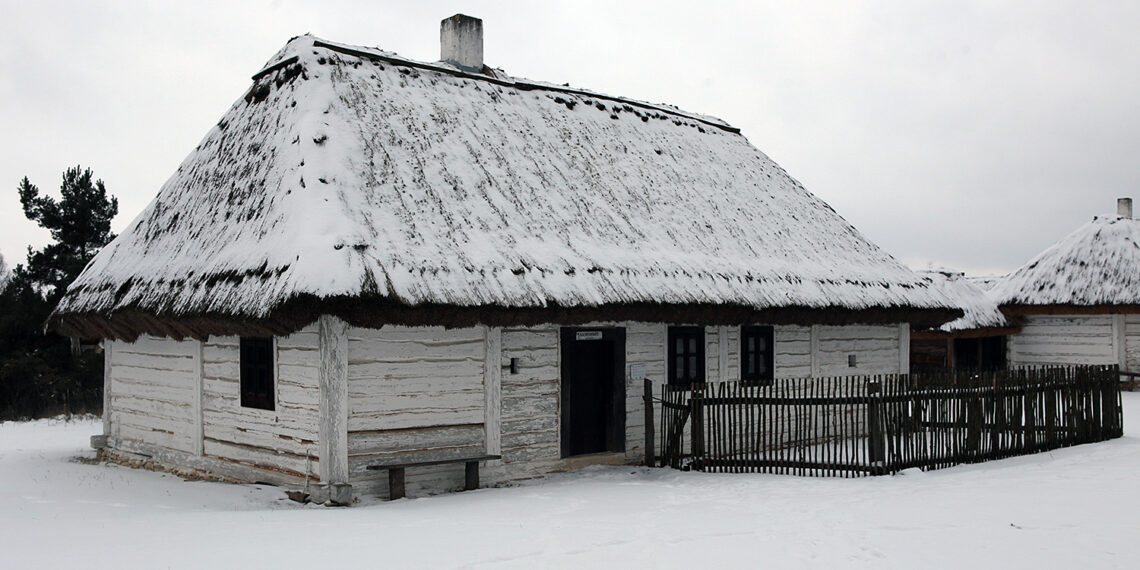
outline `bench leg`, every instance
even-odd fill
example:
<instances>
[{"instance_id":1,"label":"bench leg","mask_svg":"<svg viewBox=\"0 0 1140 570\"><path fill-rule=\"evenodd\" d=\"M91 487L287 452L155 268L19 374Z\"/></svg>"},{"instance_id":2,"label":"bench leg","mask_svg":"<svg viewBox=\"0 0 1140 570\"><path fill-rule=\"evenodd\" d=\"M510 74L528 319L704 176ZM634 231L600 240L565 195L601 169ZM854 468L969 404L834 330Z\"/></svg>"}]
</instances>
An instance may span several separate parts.
<instances>
[{"instance_id":1,"label":"bench leg","mask_svg":"<svg viewBox=\"0 0 1140 570\"><path fill-rule=\"evenodd\" d=\"M479 461L468 461L465 465L465 490L471 490L478 489L480 484L479 477Z\"/></svg>"},{"instance_id":2,"label":"bench leg","mask_svg":"<svg viewBox=\"0 0 1140 570\"><path fill-rule=\"evenodd\" d=\"M405 497L405 468L393 468L388 470L389 478L389 500L401 499Z\"/></svg>"}]
</instances>

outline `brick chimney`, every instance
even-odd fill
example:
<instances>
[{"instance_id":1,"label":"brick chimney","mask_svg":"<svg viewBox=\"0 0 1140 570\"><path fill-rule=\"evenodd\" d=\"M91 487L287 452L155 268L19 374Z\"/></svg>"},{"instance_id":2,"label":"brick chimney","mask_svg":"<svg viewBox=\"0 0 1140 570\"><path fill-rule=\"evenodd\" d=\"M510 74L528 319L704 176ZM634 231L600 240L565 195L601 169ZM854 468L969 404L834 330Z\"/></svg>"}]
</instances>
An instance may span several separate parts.
<instances>
[{"instance_id":1,"label":"brick chimney","mask_svg":"<svg viewBox=\"0 0 1140 570\"><path fill-rule=\"evenodd\" d=\"M461 14L457 14L449 18L442 20L440 33L441 41L441 60L459 67L467 71L481 73L484 67L483 58L483 33L482 20Z\"/></svg>"},{"instance_id":2,"label":"brick chimney","mask_svg":"<svg viewBox=\"0 0 1140 570\"><path fill-rule=\"evenodd\" d=\"M1132 218L1132 198L1119 198L1117 201L1117 205L1118 215L1128 219Z\"/></svg>"}]
</instances>

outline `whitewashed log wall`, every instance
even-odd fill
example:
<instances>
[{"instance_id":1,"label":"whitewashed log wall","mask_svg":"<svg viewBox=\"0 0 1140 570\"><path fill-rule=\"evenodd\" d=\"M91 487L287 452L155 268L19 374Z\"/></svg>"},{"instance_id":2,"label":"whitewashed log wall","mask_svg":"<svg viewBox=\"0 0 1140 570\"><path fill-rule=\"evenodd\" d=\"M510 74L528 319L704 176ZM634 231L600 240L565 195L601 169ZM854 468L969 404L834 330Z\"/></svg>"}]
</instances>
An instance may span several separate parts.
<instances>
[{"instance_id":1,"label":"whitewashed log wall","mask_svg":"<svg viewBox=\"0 0 1140 570\"><path fill-rule=\"evenodd\" d=\"M641 382L629 378L630 366L640 364L658 388L666 379L667 326L660 323L598 323L593 326L623 326L626 331L626 452L565 459L560 457L560 353L558 325L506 328L385 327L381 329L347 328L347 441L349 478L356 494L387 494L386 473L365 470L370 465L482 454L497 443L504 459L486 464L482 479L488 484L596 463L626 463L644 457L644 414ZM111 342L110 420L112 440L134 441L216 460L246 469L254 479L258 469L317 483L321 472L318 445L320 429L320 337L316 324L293 335L276 339L277 391L274 411L240 407L240 354L238 337L211 337L206 343L142 337L137 343ZM896 326L807 327L778 325L774 330L776 376L782 378L898 372L907 340ZM707 378L711 381L739 379L739 327L706 327ZM457 489L463 485L463 465L408 469L408 495ZM507 371L512 358L518 359L518 374ZM847 355L856 353L857 367L848 367ZM488 381L501 387L497 395L485 388Z\"/></svg>"},{"instance_id":2,"label":"whitewashed log wall","mask_svg":"<svg viewBox=\"0 0 1140 570\"><path fill-rule=\"evenodd\" d=\"M505 328L502 332L502 365L506 367L512 357L519 359L519 373L502 375L502 462L488 467L488 480L506 480L575 467L586 462L620 462L637 461L644 457L644 415L642 382L630 379L630 365L641 364L658 391L666 377L667 325L659 323L628 323L596 323L587 326L623 326L626 330L626 450L624 454L604 454L584 459L560 459L560 427L559 396L560 386L559 325L522 328ZM906 363L901 354L909 354L909 334L903 335L900 325L815 327L817 350L813 359L813 326L775 326L775 375L780 378L807 378L812 376L813 361L818 364L820 375L897 374ZM706 327L706 379L739 381L739 327L715 327ZM848 367L848 354L856 354L857 367Z\"/></svg>"},{"instance_id":3,"label":"whitewashed log wall","mask_svg":"<svg viewBox=\"0 0 1140 570\"><path fill-rule=\"evenodd\" d=\"M211 337L205 344L194 340L177 341L166 338L141 337L133 343L111 341L109 415L112 446L127 450L171 450L231 464L226 474L259 479L257 468L300 481L308 474L315 480L319 459L316 455L318 387L316 382L317 358L316 328L310 327L290 336L276 339L277 389L275 411L241 408L239 350L238 337Z\"/></svg>"},{"instance_id":4,"label":"whitewashed log wall","mask_svg":"<svg viewBox=\"0 0 1140 570\"><path fill-rule=\"evenodd\" d=\"M1025 317L1021 332L1009 337L1007 345L1008 362L1010 366L1075 364L1092 365L1108 365L1121 363L1117 350L1118 336L1114 329L1114 315L1030 315Z\"/></svg>"},{"instance_id":5,"label":"whitewashed log wall","mask_svg":"<svg viewBox=\"0 0 1140 570\"><path fill-rule=\"evenodd\" d=\"M509 366L510 358L517 358L517 374L504 371L501 378L501 449L502 461L488 467L483 477L489 481L499 481L556 470L560 455L559 404L560 383L558 326L544 325L535 327L503 328L501 332L501 347L500 366Z\"/></svg>"},{"instance_id":6,"label":"whitewashed log wall","mask_svg":"<svg viewBox=\"0 0 1140 570\"><path fill-rule=\"evenodd\" d=\"M318 375L319 353L318 333L315 326L310 326L292 335L275 339L277 374L275 411L240 407L240 350L238 337L211 337L203 348L203 408L204 452L208 456L244 465L283 472L298 477L308 476L315 481L319 476L317 439L319 431L319 388Z\"/></svg>"},{"instance_id":7,"label":"whitewashed log wall","mask_svg":"<svg viewBox=\"0 0 1140 570\"><path fill-rule=\"evenodd\" d=\"M131 441L194 454L198 448L197 425L198 410L195 404L197 397L199 343L195 341L174 341L170 339L143 336L132 343L114 341L110 343L110 393L106 400L110 407L110 434L113 446L118 441Z\"/></svg>"},{"instance_id":8,"label":"whitewashed log wall","mask_svg":"<svg viewBox=\"0 0 1140 570\"><path fill-rule=\"evenodd\" d=\"M348 328L348 458L350 479L356 493L387 494L387 472L366 470L367 466L479 455L486 453L485 413L487 405L484 388L485 362L488 329L481 327L457 329L387 326L381 329ZM410 496L428 490L441 491L463 487L463 464L408 469L405 482Z\"/></svg>"}]
</instances>

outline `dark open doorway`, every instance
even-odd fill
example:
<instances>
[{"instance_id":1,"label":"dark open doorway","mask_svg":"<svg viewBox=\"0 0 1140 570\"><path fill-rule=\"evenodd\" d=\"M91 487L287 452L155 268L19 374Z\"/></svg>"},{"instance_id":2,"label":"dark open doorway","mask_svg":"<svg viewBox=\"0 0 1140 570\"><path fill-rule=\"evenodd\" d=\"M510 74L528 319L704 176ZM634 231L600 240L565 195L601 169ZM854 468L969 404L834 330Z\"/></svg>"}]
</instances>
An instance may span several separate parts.
<instances>
[{"instance_id":1,"label":"dark open doorway","mask_svg":"<svg viewBox=\"0 0 1140 570\"><path fill-rule=\"evenodd\" d=\"M563 457L604 452L620 452L625 450L625 374L625 330L621 328L561 328L562 361L561 366L561 428Z\"/></svg>"}]
</instances>

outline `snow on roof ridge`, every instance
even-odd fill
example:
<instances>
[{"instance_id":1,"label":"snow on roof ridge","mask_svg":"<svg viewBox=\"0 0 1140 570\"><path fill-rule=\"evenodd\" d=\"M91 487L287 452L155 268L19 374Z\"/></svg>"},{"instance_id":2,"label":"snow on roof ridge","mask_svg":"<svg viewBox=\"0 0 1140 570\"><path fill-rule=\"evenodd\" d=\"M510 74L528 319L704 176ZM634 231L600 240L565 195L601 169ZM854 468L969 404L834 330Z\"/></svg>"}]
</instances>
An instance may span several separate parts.
<instances>
[{"instance_id":1,"label":"snow on roof ridge","mask_svg":"<svg viewBox=\"0 0 1140 570\"><path fill-rule=\"evenodd\" d=\"M376 47L359 46L334 42L311 36L299 36L299 38L312 38L311 47L328 49L343 54L376 59L397 65L403 65L501 85L526 90L536 89L592 97L657 111L692 120L733 133L739 133L740 129L717 117L685 111L673 105L662 103L655 103L618 96L614 96L589 90L510 76L501 69L484 66L484 74L472 73L451 64L441 61L429 63L411 59ZM287 58L270 65L251 76L254 80L288 63Z\"/></svg>"}]
</instances>

